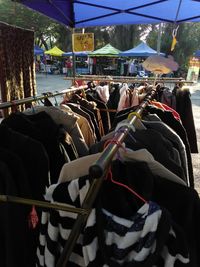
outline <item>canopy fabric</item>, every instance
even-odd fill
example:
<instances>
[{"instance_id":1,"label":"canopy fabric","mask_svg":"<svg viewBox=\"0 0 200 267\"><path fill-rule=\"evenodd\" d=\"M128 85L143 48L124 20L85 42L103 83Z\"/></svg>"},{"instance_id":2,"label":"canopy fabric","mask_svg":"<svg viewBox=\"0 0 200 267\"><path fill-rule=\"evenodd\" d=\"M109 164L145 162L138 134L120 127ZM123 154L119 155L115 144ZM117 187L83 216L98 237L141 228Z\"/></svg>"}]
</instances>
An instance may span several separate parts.
<instances>
[{"instance_id":1,"label":"canopy fabric","mask_svg":"<svg viewBox=\"0 0 200 267\"><path fill-rule=\"evenodd\" d=\"M75 56L81 56L79 57L84 56L88 56L89 53L91 53L91 51L83 51L79 52L74 52ZM66 52L61 55L63 56L73 56L73 52Z\"/></svg>"},{"instance_id":2,"label":"canopy fabric","mask_svg":"<svg viewBox=\"0 0 200 267\"><path fill-rule=\"evenodd\" d=\"M110 44L109 44L105 45L105 46L90 53L89 54L90 57L99 57L101 56L114 57L118 56L121 51L117 49Z\"/></svg>"},{"instance_id":3,"label":"canopy fabric","mask_svg":"<svg viewBox=\"0 0 200 267\"><path fill-rule=\"evenodd\" d=\"M197 50L194 54L195 57L200 57L200 50Z\"/></svg>"},{"instance_id":4,"label":"canopy fabric","mask_svg":"<svg viewBox=\"0 0 200 267\"><path fill-rule=\"evenodd\" d=\"M44 50L38 46L35 45L34 48L34 55L43 55L44 54Z\"/></svg>"},{"instance_id":5,"label":"canopy fabric","mask_svg":"<svg viewBox=\"0 0 200 267\"><path fill-rule=\"evenodd\" d=\"M53 48L47 51L45 51L45 55L46 54L53 56L62 56L65 52L61 50L56 46L53 47Z\"/></svg>"},{"instance_id":6,"label":"canopy fabric","mask_svg":"<svg viewBox=\"0 0 200 267\"><path fill-rule=\"evenodd\" d=\"M16 0L19 2L34 10L35 10L59 22L71 27L75 28L95 26L129 24L148 24L164 22L175 22L179 23L188 21L192 22L196 22L200 21L200 0L123 0L53 0L49 1L45 0Z\"/></svg>"},{"instance_id":7,"label":"canopy fabric","mask_svg":"<svg viewBox=\"0 0 200 267\"><path fill-rule=\"evenodd\" d=\"M156 55L158 51L154 50L145 43L143 42L142 41L139 45L129 50L121 52L119 55L119 56L130 57L147 57L152 55ZM159 53L163 55L165 54L161 53Z\"/></svg>"}]
</instances>

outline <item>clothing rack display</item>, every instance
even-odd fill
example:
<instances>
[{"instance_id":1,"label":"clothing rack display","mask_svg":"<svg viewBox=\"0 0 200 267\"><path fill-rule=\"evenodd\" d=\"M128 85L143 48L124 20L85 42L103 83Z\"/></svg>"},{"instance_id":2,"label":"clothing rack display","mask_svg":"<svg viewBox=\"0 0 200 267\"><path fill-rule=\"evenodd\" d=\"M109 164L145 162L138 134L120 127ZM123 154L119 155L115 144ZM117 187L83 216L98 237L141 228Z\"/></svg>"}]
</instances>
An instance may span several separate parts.
<instances>
[{"instance_id":1,"label":"clothing rack display","mask_svg":"<svg viewBox=\"0 0 200 267\"><path fill-rule=\"evenodd\" d=\"M29 199L6 195L0 195L0 202L5 202L16 203L26 205L34 205L40 207L51 209L60 210L66 211L79 214L70 234L69 238L57 263L56 267L62 267L67 266L67 262L70 256L81 230L85 223L89 215L92 206L97 196L102 184L105 173L112 159L116 153L120 145L126 137L128 133L130 127L132 127L141 114L151 98L155 94L155 90L152 90L146 97L131 117L127 125L120 127L119 131L116 135L112 142L106 147L102 155L95 164L91 166L89 172L90 176L94 178L86 197L82 206L82 208L76 208L70 207L65 204L57 203L53 204L48 202ZM82 86L78 88L74 88L61 91L63 92L50 93L40 96L34 97L30 97L26 99L18 100L11 102L3 103L0 105L0 109L6 108L10 107L14 105L18 105L31 102L49 97L53 97L59 95L74 92L84 88Z\"/></svg>"},{"instance_id":2,"label":"clothing rack display","mask_svg":"<svg viewBox=\"0 0 200 267\"><path fill-rule=\"evenodd\" d=\"M39 239L41 241L38 245L37 255L39 262L41 259L41 266L65 267L70 265L72 258L74 259L78 254L76 245L85 247L85 243L78 242L82 239L82 232L93 214L93 210L99 205L99 196L104 187L105 178L107 178L111 171L114 178L113 166L113 162L121 156L121 149L125 149L124 142L128 151L129 147L126 143L131 135L132 132L136 133L143 122L148 126L148 122L143 117L151 106L154 99L158 92L155 86L155 80L151 80L153 85L148 88L148 92L135 108L129 110L129 114L126 114L126 119L121 120L117 127L113 126L113 135L109 135L111 132L108 133L109 139L102 139L102 147L101 153L90 163L84 165L88 170L88 174L81 174L86 177L88 176L88 184L85 179L80 179L80 185L75 179L75 183L76 188L73 188L73 184L69 186L69 197L61 196L62 192L67 194L68 190L63 190L66 182L60 180L50 183L50 187L45 189L45 202L43 197L37 201L37 196L32 196L18 197L11 193L4 192L0 197L0 202L21 204L25 205L35 206L44 208L40 222L41 229L43 229ZM19 105L59 95L76 92L82 90L83 96L88 86L79 86L81 87L67 89L60 92L51 93L47 93L41 96L37 96L0 104L0 109L7 108L12 106ZM62 250L55 257L55 261L53 266L51 261L57 249L51 250L51 244L56 243L61 244ZM43 254L46 235L49 240L45 251L47 252L46 257L48 264L42 266L45 256ZM60 224L63 231L59 232L60 237L59 242L54 235L54 230L57 231L57 223ZM70 178L75 177L80 177L70 164L69 174ZM62 220L59 219L59 214L68 224L67 217L69 213L70 222L69 229L65 227ZM81 195L79 204L79 200L76 194L77 189L80 193L83 187L85 196ZM62 189L54 195L54 188ZM76 202L77 206L70 202L71 198ZM54 199L53 196L59 196L62 198ZM47 225L50 232L44 230ZM45 222L45 218L49 218L49 222ZM135 137L132 136L135 145ZM50 230L53 225L53 232ZM154 135L153 130L149 129ZM90 154L94 153L91 149ZM62 214L58 212L63 210ZM45 161L41 161L43 165ZM48 236L49 232L52 236ZM55 156L52 160L55 161ZM65 163L72 163L73 161ZM18 196L25 196L20 194ZM136 194L139 192L136 190ZM40 209L38 214L40 215ZM34 177L39 177L35 175Z\"/></svg>"},{"instance_id":3,"label":"clothing rack display","mask_svg":"<svg viewBox=\"0 0 200 267\"><path fill-rule=\"evenodd\" d=\"M134 124L141 115L145 108L148 104L148 101L152 99L155 94L156 90L151 90L146 96L145 98L138 108L132 115L126 125L120 127L116 135L110 143L105 149L100 157L94 165L90 166L89 172L90 176L94 179L83 203L82 208L85 209L90 209L92 206L97 196L103 182L103 179L105 175L109 165L114 156L117 152L122 143L128 134L130 128L134 127ZM64 267L66 266L74 246L79 236L80 232L86 221L88 215L84 215L80 214L77 218L71 232L67 242L59 259L56 267Z\"/></svg>"},{"instance_id":4,"label":"clothing rack display","mask_svg":"<svg viewBox=\"0 0 200 267\"><path fill-rule=\"evenodd\" d=\"M148 82L154 82L155 78L155 77L142 78L126 76L113 76L95 75L78 75L80 76L70 77L66 77L63 79L68 80L73 80L71 79L80 80L89 80L107 82ZM171 83L190 84L194 84L194 82L192 81L186 81L185 79L181 78L170 78L162 77L164 78L160 78L156 79L156 82L165 83Z\"/></svg>"},{"instance_id":5,"label":"clothing rack display","mask_svg":"<svg viewBox=\"0 0 200 267\"><path fill-rule=\"evenodd\" d=\"M15 100L7 102L1 103L0 105L0 109L3 109L20 105L37 101L45 99L50 97L54 97L68 93L71 93L76 92L82 90L83 92L84 93L84 89L86 89L89 87L85 86L80 86L80 87L65 89L59 92L51 93L52 92L45 93L42 95L38 96L28 97L23 99ZM83 97L84 95L83 93Z\"/></svg>"},{"instance_id":6,"label":"clothing rack display","mask_svg":"<svg viewBox=\"0 0 200 267\"><path fill-rule=\"evenodd\" d=\"M89 211L84 209L70 207L65 204L58 203L56 204L49 203L44 201L40 201L31 199L22 198L14 196L4 195L0 195L0 202L5 202L16 203L26 205L32 205L44 208L59 210L61 210L75 213L80 214L88 214Z\"/></svg>"}]
</instances>

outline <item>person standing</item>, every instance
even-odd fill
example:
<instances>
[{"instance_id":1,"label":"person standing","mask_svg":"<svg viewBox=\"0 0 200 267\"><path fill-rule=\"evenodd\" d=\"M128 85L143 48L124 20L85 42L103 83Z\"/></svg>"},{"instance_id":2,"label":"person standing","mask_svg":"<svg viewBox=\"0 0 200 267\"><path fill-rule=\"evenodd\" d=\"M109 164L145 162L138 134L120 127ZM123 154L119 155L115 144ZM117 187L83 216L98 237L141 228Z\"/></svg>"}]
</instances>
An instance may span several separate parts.
<instances>
[{"instance_id":1,"label":"person standing","mask_svg":"<svg viewBox=\"0 0 200 267\"><path fill-rule=\"evenodd\" d=\"M73 76L72 75L72 71L73 65L71 58L70 58L66 61L67 75L69 77Z\"/></svg>"}]
</instances>

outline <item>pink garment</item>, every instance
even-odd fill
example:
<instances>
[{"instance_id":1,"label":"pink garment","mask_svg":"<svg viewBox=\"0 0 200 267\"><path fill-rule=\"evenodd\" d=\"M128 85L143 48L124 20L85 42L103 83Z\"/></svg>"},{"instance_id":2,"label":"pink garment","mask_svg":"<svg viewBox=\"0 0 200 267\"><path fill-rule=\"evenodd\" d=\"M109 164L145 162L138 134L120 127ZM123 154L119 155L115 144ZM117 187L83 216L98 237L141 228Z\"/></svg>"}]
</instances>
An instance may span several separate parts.
<instances>
[{"instance_id":1,"label":"pink garment","mask_svg":"<svg viewBox=\"0 0 200 267\"><path fill-rule=\"evenodd\" d=\"M123 84L125 85L120 89L120 99L118 105L117 111L124 110L122 109L128 108L130 107L139 105L139 99L138 95L137 90L130 90L127 84Z\"/></svg>"},{"instance_id":2,"label":"pink garment","mask_svg":"<svg viewBox=\"0 0 200 267\"><path fill-rule=\"evenodd\" d=\"M118 105L117 111L123 110L123 109L127 108L127 101L128 103L127 99L127 95L128 89L129 89L127 84L124 84L122 88L120 90L120 97ZM129 98L129 95L128 96Z\"/></svg>"},{"instance_id":3,"label":"pink garment","mask_svg":"<svg viewBox=\"0 0 200 267\"><path fill-rule=\"evenodd\" d=\"M132 95L131 100L131 107L136 106L140 105L139 104L139 97L137 92L138 91L134 89L134 90L131 91L131 97Z\"/></svg>"},{"instance_id":4,"label":"pink garment","mask_svg":"<svg viewBox=\"0 0 200 267\"><path fill-rule=\"evenodd\" d=\"M107 103L109 99L110 94L109 93L109 89L108 85L103 85L105 86L98 86L97 85L96 90L99 96L104 103Z\"/></svg>"}]
</instances>

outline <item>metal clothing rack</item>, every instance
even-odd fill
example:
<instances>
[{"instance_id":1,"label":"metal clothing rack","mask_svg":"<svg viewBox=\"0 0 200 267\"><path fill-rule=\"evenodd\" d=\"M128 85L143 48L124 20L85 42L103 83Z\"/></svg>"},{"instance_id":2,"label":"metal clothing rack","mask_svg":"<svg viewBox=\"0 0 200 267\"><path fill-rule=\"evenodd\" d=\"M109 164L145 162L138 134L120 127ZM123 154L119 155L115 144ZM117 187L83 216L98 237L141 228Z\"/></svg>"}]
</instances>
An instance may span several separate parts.
<instances>
[{"instance_id":1,"label":"metal clothing rack","mask_svg":"<svg viewBox=\"0 0 200 267\"><path fill-rule=\"evenodd\" d=\"M155 94L156 90L152 90L148 93L143 101L128 121L126 125L120 127L115 136L104 150L101 155L99 159L89 168L89 173L90 177L93 177L93 181L85 198L82 207L84 209L91 209L100 189L104 179L104 177L113 158L117 152L119 147L128 135L130 129L141 115L151 99ZM66 244L58 261L56 267L66 267L71 254L73 250L75 244L79 236L81 231L85 224L89 213L87 214L79 214L75 222Z\"/></svg>"},{"instance_id":2,"label":"metal clothing rack","mask_svg":"<svg viewBox=\"0 0 200 267\"><path fill-rule=\"evenodd\" d=\"M50 209L61 210L75 213L80 214L86 214L90 211L80 208L75 208L71 207L66 204L60 203L51 203L46 201L42 201L31 199L23 198L14 196L6 195L0 195L0 202L7 202L19 204L29 205L33 205L39 207Z\"/></svg>"},{"instance_id":3,"label":"metal clothing rack","mask_svg":"<svg viewBox=\"0 0 200 267\"><path fill-rule=\"evenodd\" d=\"M34 205L40 207L51 209L64 210L64 211L73 212L79 214L88 214L89 210L84 209L80 208L74 208L62 203L55 203L53 204L47 201L41 201L32 199L22 198L14 196L4 195L0 195L0 202L8 202L21 204L28 205ZM33 102L47 98L65 94L67 93L71 93L76 92L82 90L85 94L84 90L88 88L87 86L80 86L80 87L65 89L59 92L52 93L50 92L42 94L44 95L30 97L18 100L11 101L2 103L0 105L0 109L4 109L15 106Z\"/></svg>"},{"instance_id":4,"label":"metal clothing rack","mask_svg":"<svg viewBox=\"0 0 200 267\"><path fill-rule=\"evenodd\" d=\"M60 257L57 263L56 267L66 267L71 254L73 250L75 244L85 224L95 200L99 192L108 168L115 154L117 153L118 149L127 136L130 130L136 121L138 119L149 102L155 94L156 91L153 89L148 93L143 101L131 117L127 120L127 124L120 127L115 136L102 153L100 157L89 169L89 175L93 177L93 181L84 200L81 208L75 208L67 206L67 204L59 203L50 203L46 201L40 201L31 199L27 199L13 196L4 195L0 195L0 202L8 202L21 204L28 205L33 205L46 208L52 209L61 210L77 213L78 215L68 239ZM37 97L31 97L24 99L0 104L0 109L9 107L13 105L18 105L38 100L43 99L47 97L53 97L57 95L73 92L83 89L88 87L81 86L81 87L64 90L60 92L52 93L45 95Z\"/></svg>"},{"instance_id":5,"label":"metal clothing rack","mask_svg":"<svg viewBox=\"0 0 200 267\"><path fill-rule=\"evenodd\" d=\"M156 77L141 78L137 77L123 76L113 76L95 75L78 75L80 76L75 76L75 80L86 80L110 82L138 82L136 83L145 82L154 82L155 78ZM161 83L169 83L194 84L194 82L192 81L187 81L184 79L180 77L181 78L170 78L162 77L164 78L160 78L156 79L156 82ZM72 77L66 77L63 79L68 80L72 80ZM74 77L73 78L74 80Z\"/></svg>"},{"instance_id":6,"label":"metal clothing rack","mask_svg":"<svg viewBox=\"0 0 200 267\"><path fill-rule=\"evenodd\" d=\"M54 97L59 95L63 95L63 94L76 92L81 90L83 92L83 96L85 95L85 91L83 91L89 87L87 86L81 86L79 87L71 87L67 89L61 90L63 91L53 93L49 92L43 94L39 96L34 96L21 99L17 100L10 101L1 103L0 105L0 109L3 109L20 105L33 102L40 100L42 100L46 98Z\"/></svg>"}]
</instances>

